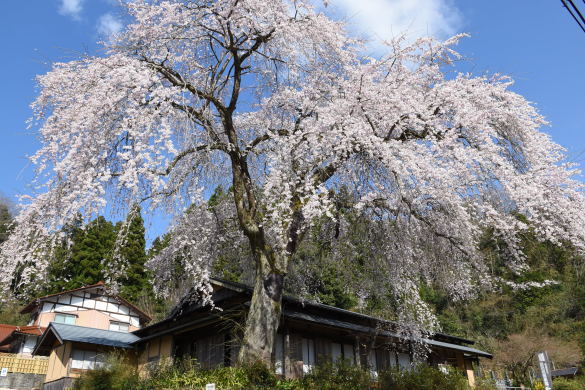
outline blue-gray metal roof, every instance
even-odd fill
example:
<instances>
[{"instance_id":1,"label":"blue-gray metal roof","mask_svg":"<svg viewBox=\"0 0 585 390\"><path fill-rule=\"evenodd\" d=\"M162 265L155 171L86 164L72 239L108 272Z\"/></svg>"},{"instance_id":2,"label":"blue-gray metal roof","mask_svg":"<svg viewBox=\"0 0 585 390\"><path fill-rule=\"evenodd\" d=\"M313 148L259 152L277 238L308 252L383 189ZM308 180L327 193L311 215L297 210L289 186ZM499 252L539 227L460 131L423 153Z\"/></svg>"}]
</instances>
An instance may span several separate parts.
<instances>
[{"instance_id":1,"label":"blue-gray metal roof","mask_svg":"<svg viewBox=\"0 0 585 390\"><path fill-rule=\"evenodd\" d=\"M551 376L554 377L571 376L575 376L579 373L579 368L577 367L571 367L569 368L559 369L551 371Z\"/></svg>"},{"instance_id":2,"label":"blue-gray metal roof","mask_svg":"<svg viewBox=\"0 0 585 390\"><path fill-rule=\"evenodd\" d=\"M131 333L106 330L52 322L46 332L53 331L60 342L68 341L92 344L108 346L120 348L132 348L131 343L138 340L139 337Z\"/></svg>"}]
</instances>

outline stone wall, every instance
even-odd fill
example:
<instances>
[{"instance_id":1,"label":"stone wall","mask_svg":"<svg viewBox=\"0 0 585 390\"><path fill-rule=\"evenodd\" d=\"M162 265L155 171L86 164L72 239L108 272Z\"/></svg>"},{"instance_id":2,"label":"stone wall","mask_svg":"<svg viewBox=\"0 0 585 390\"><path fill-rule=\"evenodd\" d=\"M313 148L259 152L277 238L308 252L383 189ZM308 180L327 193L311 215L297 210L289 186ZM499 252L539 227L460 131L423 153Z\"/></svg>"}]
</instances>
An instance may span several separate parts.
<instances>
[{"instance_id":1,"label":"stone wall","mask_svg":"<svg viewBox=\"0 0 585 390\"><path fill-rule=\"evenodd\" d=\"M7 376L3 377L0 376L0 390L24 390L41 389L41 386L45 378L45 374L18 373L8 373Z\"/></svg>"}]
</instances>

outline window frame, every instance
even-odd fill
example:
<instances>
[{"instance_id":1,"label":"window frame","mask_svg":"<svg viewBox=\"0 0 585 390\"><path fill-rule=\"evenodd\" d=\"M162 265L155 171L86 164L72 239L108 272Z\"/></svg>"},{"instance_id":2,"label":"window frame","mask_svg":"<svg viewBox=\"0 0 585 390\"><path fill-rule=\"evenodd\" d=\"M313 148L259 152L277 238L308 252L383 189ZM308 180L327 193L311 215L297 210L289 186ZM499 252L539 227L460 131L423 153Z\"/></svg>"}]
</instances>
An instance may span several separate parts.
<instances>
[{"instance_id":1,"label":"window frame","mask_svg":"<svg viewBox=\"0 0 585 390\"><path fill-rule=\"evenodd\" d=\"M107 364L106 359L104 353L98 350L92 350L73 348L71 352L70 359L70 369L73 371L83 371L94 370L98 368L105 367ZM79 359L80 356L75 355L81 354L81 359Z\"/></svg>"},{"instance_id":2,"label":"window frame","mask_svg":"<svg viewBox=\"0 0 585 390\"><path fill-rule=\"evenodd\" d=\"M121 332L125 333L129 333L130 331L130 324L126 322L113 320L110 320L108 330L111 331ZM126 326L126 330L121 330L119 329L120 325L124 325ZM114 325L118 326L118 329L116 330L112 329L112 325Z\"/></svg>"},{"instance_id":3,"label":"window frame","mask_svg":"<svg viewBox=\"0 0 585 390\"><path fill-rule=\"evenodd\" d=\"M61 324L72 325L76 325L76 320L77 322L78 315L70 313L59 312L55 312L55 316L54 317L53 322ZM58 321L57 318L58 316L62 316L65 318L73 318L73 323L65 322Z\"/></svg>"}]
</instances>

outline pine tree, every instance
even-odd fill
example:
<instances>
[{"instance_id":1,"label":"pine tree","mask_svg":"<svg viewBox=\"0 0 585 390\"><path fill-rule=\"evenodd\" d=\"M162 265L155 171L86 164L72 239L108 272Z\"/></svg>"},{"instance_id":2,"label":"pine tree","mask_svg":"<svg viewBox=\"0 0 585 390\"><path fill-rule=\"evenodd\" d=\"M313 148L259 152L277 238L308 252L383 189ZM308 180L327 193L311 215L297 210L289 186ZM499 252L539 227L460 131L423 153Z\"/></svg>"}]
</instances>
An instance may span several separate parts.
<instances>
[{"instance_id":1,"label":"pine tree","mask_svg":"<svg viewBox=\"0 0 585 390\"><path fill-rule=\"evenodd\" d=\"M121 295L126 298L135 302L142 296L152 294L152 290L145 264L147 260L144 221L141 215L141 211L140 207L136 205L131 209L125 222L120 227L118 233L118 242L117 255L123 259L126 265L126 270L125 274L118 282L121 286Z\"/></svg>"}]
</instances>

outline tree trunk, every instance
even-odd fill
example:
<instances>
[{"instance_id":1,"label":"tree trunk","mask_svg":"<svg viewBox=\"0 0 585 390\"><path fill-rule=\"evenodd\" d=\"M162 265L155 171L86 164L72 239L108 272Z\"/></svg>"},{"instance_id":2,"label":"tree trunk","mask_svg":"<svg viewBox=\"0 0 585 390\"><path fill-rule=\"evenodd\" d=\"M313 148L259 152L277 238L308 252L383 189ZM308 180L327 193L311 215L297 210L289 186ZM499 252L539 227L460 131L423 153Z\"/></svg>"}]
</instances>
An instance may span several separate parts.
<instances>
[{"instance_id":1,"label":"tree trunk","mask_svg":"<svg viewBox=\"0 0 585 390\"><path fill-rule=\"evenodd\" d=\"M284 273L274 271L270 264L269 258L272 254L258 249L256 259L256 273L251 305L247 317L243 339L238 359L240 364L247 364L260 361L270 365L276 335L280 321L282 310L281 304L284 280Z\"/></svg>"}]
</instances>

